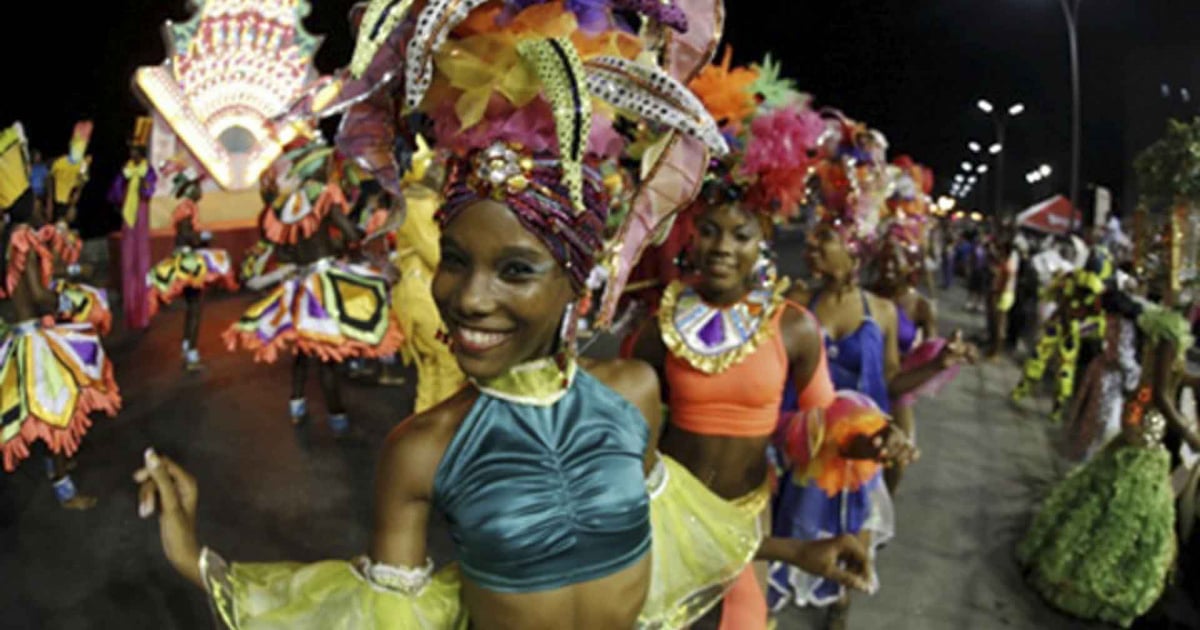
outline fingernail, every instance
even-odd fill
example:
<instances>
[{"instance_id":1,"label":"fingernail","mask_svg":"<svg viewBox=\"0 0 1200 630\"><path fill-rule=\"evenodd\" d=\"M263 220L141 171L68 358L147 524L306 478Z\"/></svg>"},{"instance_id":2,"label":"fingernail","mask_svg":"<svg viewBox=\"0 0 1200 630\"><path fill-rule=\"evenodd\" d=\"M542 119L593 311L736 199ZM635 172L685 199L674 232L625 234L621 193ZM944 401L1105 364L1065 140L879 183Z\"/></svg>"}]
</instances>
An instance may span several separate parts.
<instances>
[{"instance_id":1,"label":"fingernail","mask_svg":"<svg viewBox=\"0 0 1200 630\"><path fill-rule=\"evenodd\" d=\"M145 452L144 457L146 464L149 469L156 469L160 463L159 459L153 447L148 447Z\"/></svg>"},{"instance_id":2,"label":"fingernail","mask_svg":"<svg viewBox=\"0 0 1200 630\"><path fill-rule=\"evenodd\" d=\"M153 507L148 501L143 501L139 503L138 510L139 517L143 519L147 518L151 515L153 511Z\"/></svg>"}]
</instances>

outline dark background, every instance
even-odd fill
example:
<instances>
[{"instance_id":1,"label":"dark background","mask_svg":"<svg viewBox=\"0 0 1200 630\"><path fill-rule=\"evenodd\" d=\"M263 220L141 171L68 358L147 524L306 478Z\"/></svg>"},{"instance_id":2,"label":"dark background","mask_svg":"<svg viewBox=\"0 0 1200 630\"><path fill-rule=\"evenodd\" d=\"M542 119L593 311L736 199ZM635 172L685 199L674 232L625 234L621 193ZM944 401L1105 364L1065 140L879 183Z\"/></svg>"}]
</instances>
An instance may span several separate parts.
<instances>
[{"instance_id":1,"label":"dark background","mask_svg":"<svg viewBox=\"0 0 1200 630\"><path fill-rule=\"evenodd\" d=\"M1058 0L844 0L836 3L793 0L730 1L726 37L740 63L760 59L769 49L819 106L833 106L886 132L894 154L906 153L937 170L941 193L967 154L966 141L992 142L991 122L973 105L981 97L1003 106L1021 100L1028 112L1009 126L1005 194L1012 208L1066 189L1069 169L1069 72L1065 21ZM165 55L160 26L168 18L183 20L190 14L184 0L127 0L102 3L22 3L23 24L0 43L8 68L9 97L0 106L0 124L22 120L34 145L50 159L64 152L74 120L89 116L96 121L93 176L81 209L85 231L94 234L117 226L116 215L103 203L103 193L125 157L125 142L141 106L129 88L135 67L160 63ZM1189 0L1083 0L1080 23L1084 102L1083 184L1098 183L1113 188L1120 213L1136 198L1129 166L1133 156L1160 133L1167 117L1197 114L1200 85L1196 24L1200 24L1200 3ZM352 44L345 16L351 0L316 0L306 24L310 31L327 37L317 59L320 70L329 71L347 62ZM1022 175L1044 161L1056 169L1049 181L1033 188ZM984 181L971 201L985 205L991 197ZM1192 100L1184 103L1179 88L1190 88Z\"/></svg>"}]
</instances>

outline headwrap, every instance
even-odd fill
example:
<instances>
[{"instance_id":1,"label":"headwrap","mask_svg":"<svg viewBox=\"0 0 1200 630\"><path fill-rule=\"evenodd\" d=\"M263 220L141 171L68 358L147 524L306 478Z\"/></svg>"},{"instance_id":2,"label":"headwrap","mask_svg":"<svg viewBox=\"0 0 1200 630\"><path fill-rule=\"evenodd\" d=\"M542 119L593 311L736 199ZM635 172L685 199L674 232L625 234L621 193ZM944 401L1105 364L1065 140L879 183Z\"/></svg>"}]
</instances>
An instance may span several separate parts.
<instances>
[{"instance_id":1,"label":"headwrap","mask_svg":"<svg viewBox=\"0 0 1200 630\"><path fill-rule=\"evenodd\" d=\"M600 172L593 163L582 165L583 211L577 211L571 197L571 192L563 182L561 163L551 156L534 157L518 153L517 149L502 143L497 143L481 152L474 153L471 158L452 158L449 165L444 204L436 217L440 225L448 224L467 206L476 201L489 198L504 203L526 229L539 238L566 270L576 291L584 288L603 244L603 235L610 199Z\"/></svg>"}]
</instances>

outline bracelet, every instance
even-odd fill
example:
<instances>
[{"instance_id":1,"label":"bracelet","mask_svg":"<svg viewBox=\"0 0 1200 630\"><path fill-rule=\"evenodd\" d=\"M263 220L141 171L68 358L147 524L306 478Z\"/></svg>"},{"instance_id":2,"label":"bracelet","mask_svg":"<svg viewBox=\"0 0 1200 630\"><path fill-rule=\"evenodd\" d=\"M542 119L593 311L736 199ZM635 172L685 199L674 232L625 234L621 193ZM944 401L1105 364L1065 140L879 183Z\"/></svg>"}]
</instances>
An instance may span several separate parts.
<instances>
[{"instance_id":1,"label":"bracelet","mask_svg":"<svg viewBox=\"0 0 1200 630\"><path fill-rule=\"evenodd\" d=\"M57 481L53 483L54 492L60 503L64 503L73 499L77 496L77 490L70 476L66 475Z\"/></svg>"},{"instance_id":2,"label":"bracelet","mask_svg":"<svg viewBox=\"0 0 1200 630\"><path fill-rule=\"evenodd\" d=\"M352 563L361 576L375 586L404 595L411 596L419 594L429 583L432 577L434 566L432 559L427 559L425 565L418 568L400 567L379 563L373 563L367 556L359 556Z\"/></svg>"}]
</instances>

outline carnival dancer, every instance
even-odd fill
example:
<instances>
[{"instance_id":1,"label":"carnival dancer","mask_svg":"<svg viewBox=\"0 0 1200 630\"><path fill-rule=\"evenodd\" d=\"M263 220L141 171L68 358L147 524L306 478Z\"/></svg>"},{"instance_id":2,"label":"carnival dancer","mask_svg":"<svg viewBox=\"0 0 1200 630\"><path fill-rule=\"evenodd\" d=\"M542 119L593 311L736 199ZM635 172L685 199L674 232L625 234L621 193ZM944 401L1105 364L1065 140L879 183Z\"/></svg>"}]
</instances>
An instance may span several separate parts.
<instances>
[{"instance_id":1,"label":"carnival dancer","mask_svg":"<svg viewBox=\"0 0 1200 630\"><path fill-rule=\"evenodd\" d=\"M171 217L176 230L175 249L171 256L155 264L147 274L145 281L148 288L149 313L152 318L161 307L169 304L182 295L186 305L182 345L184 370L195 371L202 369L198 345L203 293L209 287L220 287L232 292L238 290L238 284L229 255L226 250L204 247L204 234L198 231L197 222L204 175L190 168L185 168L173 178L173 195L180 200Z\"/></svg>"},{"instance_id":2,"label":"carnival dancer","mask_svg":"<svg viewBox=\"0 0 1200 630\"><path fill-rule=\"evenodd\" d=\"M45 247L45 239L30 226L47 220L35 215L35 202L29 184L23 132L18 124L0 133L0 205L6 212L0 263L0 298L10 301L15 323L5 329L0 340L0 447L6 472L12 472L20 461L28 457L34 442L43 441L52 454L47 463L56 496L65 509L87 509L95 504L95 499L79 493L68 471L68 458L74 455L92 422L89 415L99 411L113 417L121 407L112 367L91 324L56 324L53 317L60 299L49 287L54 255Z\"/></svg>"},{"instance_id":3,"label":"carnival dancer","mask_svg":"<svg viewBox=\"0 0 1200 630\"><path fill-rule=\"evenodd\" d=\"M821 282L812 293L796 297L808 305L821 324L834 387L866 394L883 413L890 414L893 398L909 393L967 355L959 335L928 364L910 372L901 372L896 309L891 302L860 288L858 263L876 229L889 189L885 168L886 140L875 130L831 112L828 130L821 140L815 172L819 221L810 234L807 249L810 270ZM846 465L837 459L817 459L806 467L793 469L781 484L773 522L776 536L819 539L848 532L859 537L873 550L893 536L894 528L892 505L879 466L844 481L845 487L830 487L824 475ZM771 577L771 604L778 610L790 601L803 606L829 607L828 623L830 628L845 628L850 601L843 587L787 566L775 566Z\"/></svg>"},{"instance_id":4,"label":"carnival dancer","mask_svg":"<svg viewBox=\"0 0 1200 630\"><path fill-rule=\"evenodd\" d=\"M121 240L121 288L123 309L126 326L133 331L148 328L150 319L148 290L145 280L152 264L150 249L150 201L154 194L158 175L145 156L152 126L151 118L138 118L129 148L129 158L109 189L108 200L116 209L122 221Z\"/></svg>"},{"instance_id":5,"label":"carnival dancer","mask_svg":"<svg viewBox=\"0 0 1200 630\"><path fill-rule=\"evenodd\" d=\"M93 121L80 121L74 127L67 154L58 157L50 166L48 191L49 195L48 204L53 212L45 218L47 222L74 222L77 206L83 187L88 180L92 156L86 154L93 130Z\"/></svg>"},{"instance_id":6,"label":"carnival dancer","mask_svg":"<svg viewBox=\"0 0 1200 630\"><path fill-rule=\"evenodd\" d=\"M348 358L375 358L395 354L403 337L388 307L388 284L381 270L341 258L345 242L358 242L362 235L346 214L349 205L342 187L342 169L351 166L331 148L315 141L288 154L293 165L290 177L301 182L294 191L280 195L274 174L269 172L262 178L262 193L265 207L259 219L263 235L277 247L280 260L289 263L272 273L281 282L265 297L254 304L223 334L228 349L252 351L256 361L273 363L281 353L291 350L294 354L289 412L293 422L301 425L308 417L306 394L310 360L319 362L319 380L325 397L330 428L340 437L349 434L350 422L342 400L336 367Z\"/></svg>"},{"instance_id":7,"label":"carnival dancer","mask_svg":"<svg viewBox=\"0 0 1200 630\"><path fill-rule=\"evenodd\" d=\"M896 333L901 362L901 371L911 371L938 357L947 342L938 333L936 305L934 300L924 295L917 289L925 262L924 234L927 228L928 193L932 186L932 173L906 156L900 156L892 164L894 192L887 204L888 217L882 224L876 250L877 283L873 293L891 301L896 309L897 323ZM916 430L913 406L918 396L934 394L956 377L959 366L952 366L919 388L894 400L892 415L894 421L905 433L912 444L916 444ZM907 462L897 461L883 472L890 493L894 493L903 475ZM975 349L969 348L972 360Z\"/></svg>"},{"instance_id":8,"label":"carnival dancer","mask_svg":"<svg viewBox=\"0 0 1200 630\"><path fill-rule=\"evenodd\" d=\"M770 522L767 447L775 431L786 380L792 374L804 410L826 407L834 400L818 323L805 308L790 300L790 282L776 275L769 242L776 222L796 215L803 195L805 175L811 165L808 154L824 130L824 122L770 60L750 67L731 67L731 50L727 49L721 63L705 68L690 86L739 149L709 168L700 198L675 227L681 231L695 225L691 237L667 239L691 241L686 254L695 276L668 283L654 318L638 332L634 354L657 368L669 406L670 427L662 443L663 452L678 461L732 507L746 511L768 528ZM767 627L766 562L743 572L722 604L721 627L748 630ZM787 562L803 548L805 541L773 538L764 542L760 558Z\"/></svg>"},{"instance_id":9,"label":"carnival dancer","mask_svg":"<svg viewBox=\"0 0 1200 630\"><path fill-rule=\"evenodd\" d=\"M1085 342L1104 338L1106 322L1102 307L1102 298L1113 275L1111 260L1097 249L1090 253L1086 263L1079 269L1063 275L1053 284L1046 288L1045 293L1056 305L1053 313L1044 325L1034 353L1024 363L1021 380L1010 395L1017 403L1028 397L1034 386L1040 383L1052 361L1056 363L1054 407L1051 414L1052 421L1062 420L1075 392L1077 372L1081 348Z\"/></svg>"},{"instance_id":10,"label":"carnival dancer","mask_svg":"<svg viewBox=\"0 0 1200 630\"><path fill-rule=\"evenodd\" d=\"M481 61L492 67L515 62L530 75L526 102L495 98L487 118L464 129L460 120L438 134L439 147L452 152L441 213L442 257L432 288L459 363L471 382L462 391L398 427L386 445L377 484L378 509L371 555L354 563L227 565L212 551L200 551L194 528L196 484L172 462L152 453L138 477L145 504L163 506L160 527L168 557L179 571L197 583L208 582L219 614L233 628L263 620L295 628L326 627L337 620L360 619L359 628L450 628L471 627L540 629L683 628L720 597L726 576L738 574L760 543L753 518L732 510L674 461L654 453L661 408L656 374L644 364L625 361L584 363L574 357L573 340L579 306L600 256L609 196L596 165L614 145L596 142L609 110L594 107L583 81L602 63L646 79L602 92L612 98L656 99L663 89L679 98L640 112L714 137L711 121L682 85L651 66L636 65L641 41L615 29L610 6L592 5L572 10L557 2L512 10L511 16L488 9L450 15L439 2L422 9L405 64L415 70L429 54L431 88L409 79L412 101L451 117L464 91L453 87L458 68L445 50L492 50ZM426 556L426 526L432 510L448 517L459 561L435 575ZM636 46L615 58L583 45L606 32ZM836 571L843 544L809 546L822 571ZM670 16L673 5L644 4L656 21ZM586 16L594 26L602 31L585 37L576 25ZM361 29L401 10L389 3Z\"/></svg>"},{"instance_id":11,"label":"carnival dancer","mask_svg":"<svg viewBox=\"0 0 1200 630\"><path fill-rule=\"evenodd\" d=\"M1163 443L1184 443L1200 451L1200 440L1176 407L1175 397L1193 339L1186 319L1172 308L1175 288L1167 289L1162 306L1148 302L1131 309L1128 300L1105 300L1118 305L1117 313L1135 317L1143 338L1140 380L1135 391L1129 393L1121 418L1123 434L1056 486L1043 503L1017 553L1031 585L1052 605L1079 618L1098 620L1127 627L1151 608L1161 595L1177 554L1174 494L1170 479L1173 455ZM1178 277L1178 267L1169 263L1167 278Z\"/></svg>"}]
</instances>

